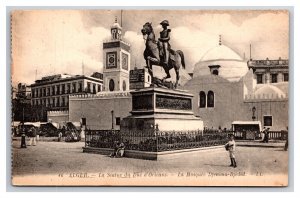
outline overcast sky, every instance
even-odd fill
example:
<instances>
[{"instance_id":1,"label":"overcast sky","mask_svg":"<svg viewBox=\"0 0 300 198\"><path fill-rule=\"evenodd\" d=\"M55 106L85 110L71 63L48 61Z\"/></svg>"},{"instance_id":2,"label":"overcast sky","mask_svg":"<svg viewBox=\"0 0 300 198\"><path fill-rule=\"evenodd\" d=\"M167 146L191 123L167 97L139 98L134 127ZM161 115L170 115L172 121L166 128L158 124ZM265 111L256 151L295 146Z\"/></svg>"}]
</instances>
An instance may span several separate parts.
<instances>
[{"instance_id":1,"label":"overcast sky","mask_svg":"<svg viewBox=\"0 0 300 198\"><path fill-rule=\"evenodd\" d=\"M201 58L205 52L218 44L219 35L222 35L222 43L234 50L243 58L244 54L249 58L249 45L252 44L252 59L268 59L289 58L289 17L288 12L280 11L201 11L194 10L176 11L143 11L123 10L122 18L123 36L124 40L131 44L131 51L132 57L131 66L137 65L139 67L146 65L143 58L144 42L140 30L145 22L152 22L157 38L161 29L159 24L162 20L168 19L172 30L170 43L175 50L179 49L184 52L188 72L192 72L194 66ZM121 24L121 11L94 10L43 11L15 11L12 15L12 63L13 83L22 82L30 84L43 76L62 73L75 74L82 74L82 61L84 65L84 74L89 75L95 71L102 72L103 60L102 41L110 39L110 27L114 22L116 15L118 19Z\"/></svg>"}]
</instances>

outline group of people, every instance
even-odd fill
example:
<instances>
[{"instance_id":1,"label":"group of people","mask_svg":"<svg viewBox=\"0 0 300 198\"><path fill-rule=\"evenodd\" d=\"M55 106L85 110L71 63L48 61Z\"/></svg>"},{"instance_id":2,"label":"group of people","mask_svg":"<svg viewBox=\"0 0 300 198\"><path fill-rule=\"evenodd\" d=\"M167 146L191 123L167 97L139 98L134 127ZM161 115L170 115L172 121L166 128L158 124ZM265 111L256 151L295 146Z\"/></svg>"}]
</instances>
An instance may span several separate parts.
<instances>
[{"instance_id":1,"label":"group of people","mask_svg":"<svg viewBox=\"0 0 300 198\"><path fill-rule=\"evenodd\" d=\"M37 145L37 129L35 127L31 127L28 131L27 135L30 139L28 144L26 145L28 146L32 146L30 145L35 146Z\"/></svg>"},{"instance_id":2,"label":"group of people","mask_svg":"<svg viewBox=\"0 0 300 198\"><path fill-rule=\"evenodd\" d=\"M114 150L113 153L110 154L110 157L123 157L125 149L125 147L124 143L120 142L121 141L116 141L114 146Z\"/></svg>"}]
</instances>

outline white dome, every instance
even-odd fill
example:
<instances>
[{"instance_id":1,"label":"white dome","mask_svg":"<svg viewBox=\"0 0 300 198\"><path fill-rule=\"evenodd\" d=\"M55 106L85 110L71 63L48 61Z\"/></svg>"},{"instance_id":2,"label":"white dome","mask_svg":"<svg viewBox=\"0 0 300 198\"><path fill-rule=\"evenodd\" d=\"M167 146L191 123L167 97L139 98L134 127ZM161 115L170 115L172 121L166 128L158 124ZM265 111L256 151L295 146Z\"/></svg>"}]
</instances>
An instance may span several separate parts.
<instances>
[{"instance_id":1,"label":"white dome","mask_svg":"<svg viewBox=\"0 0 300 198\"><path fill-rule=\"evenodd\" d=\"M224 45L219 45L209 50L204 54L200 60L201 61L222 60L234 60L243 61L243 60L238 54L228 47Z\"/></svg>"},{"instance_id":2,"label":"white dome","mask_svg":"<svg viewBox=\"0 0 300 198\"><path fill-rule=\"evenodd\" d=\"M219 72L219 76L220 76L230 81L237 81L247 73L248 69L247 63L241 58L238 54L228 47L224 45L219 45L207 51L202 57L199 62L195 64L194 71L194 77L196 77L210 74L210 70L208 66L211 65L220 65Z\"/></svg>"},{"instance_id":3,"label":"white dome","mask_svg":"<svg viewBox=\"0 0 300 198\"><path fill-rule=\"evenodd\" d=\"M274 96L282 97L286 97L286 95L283 91L276 87L272 85L268 84L264 84L264 85L257 89L254 94L257 96L263 96L263 95L267 96L271 96L276 97Z\"/></svg>"}]
</instances>

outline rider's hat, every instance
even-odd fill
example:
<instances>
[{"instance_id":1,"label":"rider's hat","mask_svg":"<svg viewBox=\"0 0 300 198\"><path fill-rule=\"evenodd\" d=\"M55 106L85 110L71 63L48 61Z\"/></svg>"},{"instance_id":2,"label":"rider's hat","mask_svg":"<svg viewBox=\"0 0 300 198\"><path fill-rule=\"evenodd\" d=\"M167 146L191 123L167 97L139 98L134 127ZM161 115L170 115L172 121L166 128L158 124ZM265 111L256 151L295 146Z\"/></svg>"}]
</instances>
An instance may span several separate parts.
<instances>
[{"instance_id":1,"label":"rider's hat","mask_svg":"<svg viewBox=\"0 0 300 198\"><path fill-rule=\"evenodd\" d=\"M169 24L168 20L164 20L159 24L169 26Z\"/></svg>"}]
</instances>

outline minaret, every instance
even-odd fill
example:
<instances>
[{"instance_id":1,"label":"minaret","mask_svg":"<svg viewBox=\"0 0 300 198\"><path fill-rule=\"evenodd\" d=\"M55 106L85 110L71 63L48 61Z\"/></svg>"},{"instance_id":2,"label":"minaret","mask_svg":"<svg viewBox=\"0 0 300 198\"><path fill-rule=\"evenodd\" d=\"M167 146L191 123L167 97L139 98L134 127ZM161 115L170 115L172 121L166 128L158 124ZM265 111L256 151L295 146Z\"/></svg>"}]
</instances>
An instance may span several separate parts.
<instances>
[{"instance_id":1,"label":"minaret","mask_svg":"<svg viewBox=\"0 0 300 198\"><path fill-rule=\"evenodd\" d=\"M129 82L130 60L130 45L122 40L122 28L119 24L116 17L115 21L111 27L111 40L103 42L103 60L104 66L103 71L104 83L105 91L124 91L129 90Z\"/></svg>"}]
</instances>

